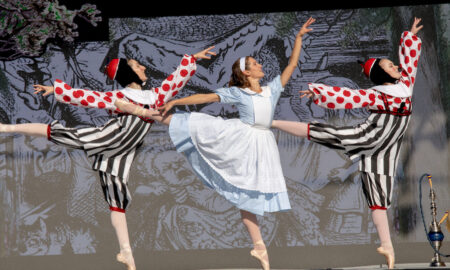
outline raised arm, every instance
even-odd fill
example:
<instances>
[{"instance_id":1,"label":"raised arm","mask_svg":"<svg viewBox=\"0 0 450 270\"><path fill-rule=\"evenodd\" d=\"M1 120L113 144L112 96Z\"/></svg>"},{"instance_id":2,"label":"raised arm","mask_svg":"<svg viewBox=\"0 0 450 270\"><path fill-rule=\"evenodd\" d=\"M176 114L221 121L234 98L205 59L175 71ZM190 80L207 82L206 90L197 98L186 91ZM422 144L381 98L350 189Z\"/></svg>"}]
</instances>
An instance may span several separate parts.
<instances>
[{"instance_id":1,"label":"raised arm","mask_svg":"<svg viewBox=\"0 0 450 270\"><path fill-rule=\"evenodd\" d=\"M400 66L402 70L402 77L401 82L403 82L407 87L412 88L414 84L417 71L419 57L420 57L422 41L416 34L422 29L423 25L419 26L418 25L422 19L416 18L415 19L410 31L406 31L402 33L399 49L399 58Z\"/></svg>"},{"instance_id":2,"label":"raised arm","mask_svg":"<svg viewBox=\"0 0 450 270\"><path fill-rule=\"evenodd\" d=\"M308 28L311 24L315 22L314 18L310 17L297 34L296 37L292 53L289 62L288 66L285 68L281 75L281 83L283 88L286 85L298 64L298 62L302 46L302 41L303 35L311 31L313 29L309 28Z\"/></svg>"},{"instance_id":3,"label":"raised arm","mask_svg":"<svg viewBox=\"0 0 450 270\"><path fill-rule=\"evenodd\" d=\"M210 55L216 55L216 53L211 51L215 46L212 46L208 48L197 53L193 55L184 55L179 65L176 70L163 81L160 87L154 88L152 89L157 96L156 107L160 107L168 101L177 94L179 90L181 90L192 77L195 73L197 68L196 63L196 59L211 59Z\"/></svg>"}]
</instances>

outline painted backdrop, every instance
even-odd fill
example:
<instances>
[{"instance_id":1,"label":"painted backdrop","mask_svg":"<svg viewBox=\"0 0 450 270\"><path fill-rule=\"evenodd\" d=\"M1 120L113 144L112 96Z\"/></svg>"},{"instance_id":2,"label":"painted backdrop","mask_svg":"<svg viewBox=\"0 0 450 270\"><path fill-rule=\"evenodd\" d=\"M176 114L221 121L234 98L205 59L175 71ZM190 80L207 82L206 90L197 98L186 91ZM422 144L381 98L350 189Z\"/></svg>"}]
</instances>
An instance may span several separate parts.
<instances>
[{"instance_id":1,"label":"painted backdrop","mask_svg":"<svg viewBox=\"0 0 450 270\"><path fill-rule=\"evenodd\" d=\"M306 88L309 81L358 89L371 87L356 61L372 57L387 57L397 62L397 48L401 32L409 29L414 16L422 17L425 27L421 34L423 49L414 94L414 114L404 144L397 175L393 204L389 212L394 242L424 242L423 227L419 218L417 182L422 173L428 172L435 176L435 186L442 205L449 205L447 120L449 93L448 74L449 4L432 6L280 13L144 18L119 18L110 20L110 42L62 43L50 44L42 56L0 62L0 118L3 123L51 122L55 118L68 126L77 127L102 124L110 117L105 111L79 108L57 103L53 96L45 97L33 94L32 84L50 84L58 78L75 87L102 91L119 88L102 74L102 67L113 57L134 58L147 67L149 78L147 84L157 86L178 64L183 54L191 54L215 44L218 55L212 59L199 61L197 73L178 96L185 96L197 93L208 93L227 84L233 62L242 56L250 55L262 64L266 83L282 72L288 61L297 31L310 15L317 19L313 31L305 37L299 65L285 89L276 110L275 119L302 121L314 120L349 125L360 123L369 115L366 110L329 110L320 108L309 100L299 98L298 91ZM97 173L91 170L91 163L82 152L55 145L42 138L33 138L20 135L0 136L0 257L60 254L92 254L98 252L102 245L115 245L113 232L107 218L109 210L103 198ZM134 162L130 182L133 199L127 213L133 249L153 251L242 248L251 246L238 211L197 179L184 157L175 151L165 126L155 124ZM269 246L282 247L370 244L378 241L361 188L357 165L340 153L275 130L292 207L289 213L271 214L259 218L264 238ZM237 109L230 105L208 104L178 108L187 111L198 111L227 118L238 117Z\"/></svg>"}]
</instances>

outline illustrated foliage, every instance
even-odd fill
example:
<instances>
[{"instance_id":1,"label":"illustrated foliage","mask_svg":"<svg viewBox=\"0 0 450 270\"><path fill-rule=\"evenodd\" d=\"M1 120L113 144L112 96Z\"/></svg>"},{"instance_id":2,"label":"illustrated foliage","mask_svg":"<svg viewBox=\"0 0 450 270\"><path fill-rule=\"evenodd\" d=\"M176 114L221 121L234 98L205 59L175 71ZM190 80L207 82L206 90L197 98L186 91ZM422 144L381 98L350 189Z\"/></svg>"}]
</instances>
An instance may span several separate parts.
<instances>
[{"instance_id":1,"label":"illustrated foliage","mask_svg":"<svg viewBox=\"0 0 450 270\"><path fill-rule=\"evenodd\" d=\"M44 51L46 44L52 39L58 38L67 42L73 42L74 38L78 37L77 24L73 21L77 17L82 18L94 26L101 21L100 12L94 4L85 4L78 10L68 10L64 5L60 5L57 0L44 1L38 0L0 0L0 60L13 60L22 57L32 57L41 55Z\"/></svg>"}]
</instances>

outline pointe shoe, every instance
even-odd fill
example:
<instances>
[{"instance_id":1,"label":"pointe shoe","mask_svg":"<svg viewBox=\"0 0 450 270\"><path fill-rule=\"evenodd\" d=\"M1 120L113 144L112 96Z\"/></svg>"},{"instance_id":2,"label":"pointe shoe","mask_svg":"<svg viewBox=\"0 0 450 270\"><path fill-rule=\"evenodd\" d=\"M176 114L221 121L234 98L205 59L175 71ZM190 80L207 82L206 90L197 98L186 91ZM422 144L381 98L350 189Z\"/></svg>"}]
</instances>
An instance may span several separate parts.
<instances>
[{"instance_id":1,"label":"pointe shoe","mask_svg":"<svg viewBox=\"0 0 450 270\"><path fill-rule=\"evenodd\" d=\"M254 249L250 251L251 256L259 260L261 264L261 268L264 270L270 270L270 267L267 254L267 249ZM259 241L255 244L258 245L263 245L265 244L261 241Z\"/></svg>"},{"instance_id":2,"label":"pointe shoe","mask_svg":"<svg viewBox=\"0 0 450 270\"><path fill-rule=\"evenodd\" d=\"M395 262L395 258L393 248L387 249L383 247L379 247L378 249L377 247L377 252L380 254L385 256L388 268L389 269L393 269L394 267Z\"/></svg>"},{"instance_id":3,"label":"pointe shoe","mask_svg":"<svg viewBox=\"0 0 450 270\"><path fill-rule=\"evenodd\" d=\"M120 251L120 253L118 253L116 257L117 261L122 263L126 265L127 266L127 270L136 270L136 268L134 264L134 260L132 255L131 248L125 248Z\"/></svg>"}]
</instances>

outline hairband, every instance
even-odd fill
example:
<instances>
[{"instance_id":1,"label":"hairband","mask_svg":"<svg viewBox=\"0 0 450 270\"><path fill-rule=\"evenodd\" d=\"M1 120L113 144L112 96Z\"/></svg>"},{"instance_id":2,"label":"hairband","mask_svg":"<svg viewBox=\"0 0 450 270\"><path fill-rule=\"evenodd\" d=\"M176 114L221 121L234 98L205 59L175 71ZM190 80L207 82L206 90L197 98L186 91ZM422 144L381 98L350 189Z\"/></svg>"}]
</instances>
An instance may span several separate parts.
<instances>
[{"instance_id":1,"label":"hairband","mask_svg":"<svg viewBox=\"0 0 450 270\"><path fill-rule=\"evenodd\" d=\"M245 63L246 57L241 57L240 60L240 70L243 72L245 69Z\"/></svg>"}]
</instances>

